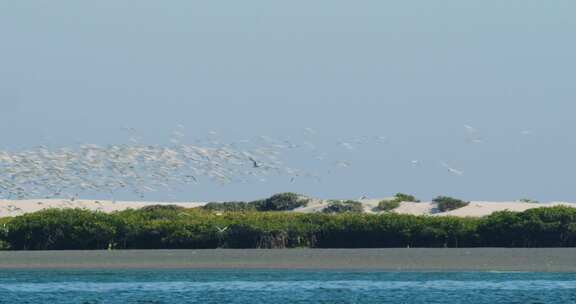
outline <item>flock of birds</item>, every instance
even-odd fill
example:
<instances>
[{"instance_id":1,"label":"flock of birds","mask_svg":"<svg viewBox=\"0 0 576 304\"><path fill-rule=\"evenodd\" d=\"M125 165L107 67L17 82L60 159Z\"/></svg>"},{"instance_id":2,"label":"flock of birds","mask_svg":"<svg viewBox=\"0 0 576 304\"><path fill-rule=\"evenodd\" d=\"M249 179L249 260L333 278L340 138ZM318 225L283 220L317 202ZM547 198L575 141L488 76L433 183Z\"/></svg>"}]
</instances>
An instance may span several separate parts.
<instances>
[{"instance_id":1,"label":"flock of birds","mask_svg":"<svg viewBox=\"0 0 576 304\"><path fill-rule=\"evenodd\" d=\"M314 152L313 159L324 160L328 154L319 151L313 143L308 142L298 143L288 140L280 140L264 136L254 139L224 143L218 140L215 132L210 132L210 138L203 140L199 140L194 144L183 144L184 132L180 128L174 132L170 145L147 145L140 143L139 137L133 136L128 144L102 146L85 144L75 147L53 148L42 146L22 151L12 152L0 150L0 198L13 199L38 198L69 198L73 200L83 193L109 193L113 196L117 191L131 191L142 199L147 192L173 189L183 184L197 183L206 179L224 183L248 181L252 179L263 180L270 175L285 175L291 183L298 177L307 177L320 178L317 174L286 166L282 156L292 149L305 148ZM362 143L370 142L387 143L388 139L383 136L373 136L338 141L337 145L346 150L354 150ZM475 128L465 124L466 140L471 143L482 143L483 139ZM462 170L454 168L445 162L438 163L452 174L458 176L465 175ZM332 164L337 167L346 168L351 166L351 162L346 160L333 160ZM305 127L304 131L309 138L315 135L317 131ZM411 160L412 166L421 166L422 160Z\"/></svg>"},{"instance_id":2,"label":"flock of birds","mask_svg":"<svg viewBox=\"0 0 576 304\"><path fill-rule=\"evenodd\" d=\"M123 128L132 133L128 144L108 145L82 144L74 147L52 148L44 145L21 151L0 151L0 198L11 199L42 198L65 198L74 200L84 193L108 193L113 197L116 192L131 192L141 199L148 192L164 190L173 190L184 184L198 183L202 180L209 180L224 184L234 182L246 182L253 180L265 181L269 175L280 175L287 176L289 181L294 182L298 177L319 178L318 174L286 166L281 156L288 151L304 148L315 153L314 160L325 160L326 153L318 153L316 146L310 142L297 143L287 139L277 139L266 136L225 143L218 139L216 132L211 131L208 138L196 140L194 144L183 144L184 132L180 126L173 134L170 140L171 145L150 145L141 143L141 139L133 128ZM351 162L340 160L334 162L335 167L349 167ZM351 142L341 141L337 144L349 150L355 149ZM312 128L305 128L305 132L309 137L317 133Z\"/></svg>"},{"instance_id":3,"label":"flock of birds","mask_svg":"<svg viewBox=\"0 0 576 304\"><path fill-rule=\"evenodd\" d=\"M132 144L100 146L96 145L80 145L79 147L50 149L44 146L17 152L0 151L0 196L9 199L22 199L30 197L43 197L50 198L65 197L74 199L83 192L112 193L119 191L131 191L141 197L147 192L173 188L182 184L198 183L202 178L224 183L263 177L272 174L285 174L294 175L303 174L298 170L288 168L280 161L278 147L262 146L249 149L240 149L232 145L219 144L205 145L173 144L169 146Z\"/></svg>"}]
</instances>

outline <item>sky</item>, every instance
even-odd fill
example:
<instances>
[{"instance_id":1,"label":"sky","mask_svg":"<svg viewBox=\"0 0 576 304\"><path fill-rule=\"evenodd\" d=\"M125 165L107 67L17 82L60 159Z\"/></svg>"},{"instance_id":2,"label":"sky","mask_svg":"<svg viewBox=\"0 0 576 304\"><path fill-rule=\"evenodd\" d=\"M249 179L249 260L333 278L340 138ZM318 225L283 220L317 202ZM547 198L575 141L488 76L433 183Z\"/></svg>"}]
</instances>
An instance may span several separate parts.
<instances>
[{"instance_id":1,"label":"sky","mask_svg":"<svg viewBox=\"0 0 576 304\"><path fill-rule=\"evenodd\" d=\"M264 136L316 143L318 149L309 153L325 153L330 160L320 164L301 152L287 153L289 165L323 173L322 180L275 178L262 182L222 185L206 182L171 193L149 193L148 200L210 200L253 199L288 190L324 198L386 197L398 192L411 193L426 200L443 194L474 200L509 200L524 199L576 201L574 182L576 90L576 25L574 1L303 1L151 1L143 0L59 1L0 1L0 150L16 151L44 144L67 146L81 143L114 144L127 142L125 127L135 128L147 143L167 144L172 130L181 123L186 129L186 141L204 137L214 130L222 142ZM353 150L343 149L337 142L385 135L387 142L356 145ZM470 144L465 125L472 126L483 142ZM351 163L350 168L330 170L330 163L343 158ZM452 174L441 163L463 171L463 175ZM304 128L315 129L315 135L305 133Z\"/></svg>"}]
</instances>

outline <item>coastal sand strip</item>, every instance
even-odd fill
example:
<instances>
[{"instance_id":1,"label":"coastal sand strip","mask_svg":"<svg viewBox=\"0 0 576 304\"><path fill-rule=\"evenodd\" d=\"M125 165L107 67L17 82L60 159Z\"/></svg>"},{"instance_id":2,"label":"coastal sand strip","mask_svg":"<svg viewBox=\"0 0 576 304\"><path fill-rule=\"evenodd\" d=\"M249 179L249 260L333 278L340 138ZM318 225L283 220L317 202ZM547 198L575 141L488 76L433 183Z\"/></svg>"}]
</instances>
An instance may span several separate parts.
<instances>
[{"instance_id":1,"label":"coastal sand strip","mask_svg":"<svg viewBox=\"0 0 576 304\"><path fill-rule=\"evenodd\" d=\"M269 269L288 270L292 269L309 270L415 271L518 271L541 272L576 272L576 248L548 248L526 249L489 248L434 249L428 248L411 248L409 249L288 249L266 250L262 249L234 250L221 249L209 250L129 250L107 251L54 251L0 252L0 269L220 269Z\"/></svg>"},{"instance_id":2,"label":"coastal sand strip","mask_svg":"<svg viewBox=\"0 0 576 304\"><path fill-rule=\"evenodd\" d=\"M34 212L50 208L77 208L95 211L100 211L109 213L129 209L138 209L147 206L161 204L173 204L188 208L198 207L207 203L203 202L165 202L90 200L41 199L36 199L32 200L0 200L0 217L11 217ZM559 202L541 203L511 202L498 202L472 201L469 205L452 211L439 213L435 212L436 206L433 202L402 202L399 207L391 212L401 214L443 216L474 217L480 217L489 215L495 212L505 210L519 212L534 208L560 206L576 207L576 203ZM295 209L294 212L307 213L321 212L328 204L327 200L312 199L306 207ZM363 205L365 213L375 213L375 208L381 199L365 199L360 201Z\"/></svg>"}]
</instances>

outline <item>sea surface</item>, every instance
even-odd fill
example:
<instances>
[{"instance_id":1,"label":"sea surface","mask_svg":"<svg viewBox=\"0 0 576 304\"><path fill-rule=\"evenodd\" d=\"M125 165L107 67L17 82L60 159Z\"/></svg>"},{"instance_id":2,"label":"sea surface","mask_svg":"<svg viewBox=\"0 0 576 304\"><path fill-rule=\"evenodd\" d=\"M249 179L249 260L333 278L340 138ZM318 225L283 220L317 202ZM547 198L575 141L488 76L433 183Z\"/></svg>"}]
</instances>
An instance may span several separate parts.
<instances>
[{"instance_id":1,"label":"sea surface","mask_svg":"<svg viewBox=\"0 0 576 304\"><path fill-rule=\"evenodd\" d=\"M223 270L38 270L0 270L0 303L196 303L237 303L242 304L265 303L464 303L468 304L491 303L576 303L576 273L464 272L388 272L324 271Z\"/></svg>"}]
</instances>

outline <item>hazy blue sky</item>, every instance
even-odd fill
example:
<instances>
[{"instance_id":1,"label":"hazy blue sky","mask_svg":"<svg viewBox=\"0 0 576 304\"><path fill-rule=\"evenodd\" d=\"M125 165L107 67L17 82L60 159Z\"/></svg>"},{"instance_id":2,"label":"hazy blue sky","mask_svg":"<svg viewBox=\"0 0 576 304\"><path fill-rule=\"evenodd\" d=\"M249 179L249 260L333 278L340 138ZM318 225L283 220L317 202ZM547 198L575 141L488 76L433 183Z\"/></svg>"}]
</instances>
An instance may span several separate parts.
<instances>
[{"instance_id":1,"label":"hazy blue sky","mask_svg":"<svg viewBox=\"0 0 576 304\"><path fill-rule=\"evenodd\" d=\"M285 190L325 197L385 196L399 191L413 193L426 199L443 193L470 199L514 199L529 197L545 200L576 200L574 115L576 111L576 2L572 1L228 1L109 1L17 1L0 1L0 119L1 149L21 149L48 142L56 146L82 142L105 144L124 142L128 135L120 129L126 125L138 129L149 143L165 144L177 123L185 125L189 139L205 136L209 130L216 130L225 141L261 135L318 141L331 159L350 159L352 167L326 176L321 183L301 179L292 184L285 178L259 183L222 186L204 183L177 194L177 199L211 199L254 198ZM360 136L388 136L388 145L368 144L349 152L331 143ZM486 141L481 144L466 143L464 124L475 126ZM443 160L466 173L462 176L453 176L438 164ZM296 157L290 165L314 169L314 162ZM317 129L316 138L306 139L303 127ZM410 160L422 159L422 167L412 168ZM165 192L150 195L154 199L166 199ZM521 135L522 130L531 130L531 135Z\"/></svg>"}]
</instances>

